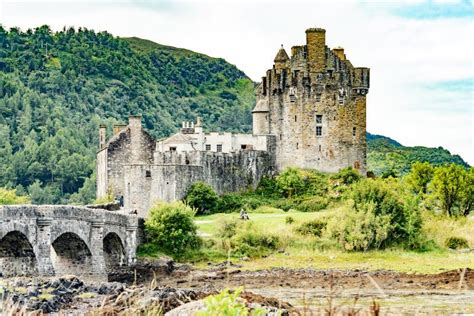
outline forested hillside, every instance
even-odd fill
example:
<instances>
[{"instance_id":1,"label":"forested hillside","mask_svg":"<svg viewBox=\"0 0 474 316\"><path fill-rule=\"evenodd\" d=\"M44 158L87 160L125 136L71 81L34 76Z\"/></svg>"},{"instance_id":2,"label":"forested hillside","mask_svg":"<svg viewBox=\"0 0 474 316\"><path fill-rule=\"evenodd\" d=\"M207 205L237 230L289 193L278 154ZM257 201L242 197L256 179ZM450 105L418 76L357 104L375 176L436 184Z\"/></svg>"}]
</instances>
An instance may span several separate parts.
<instances>
[{"instance_id":1,"label":"forested hillside","mask_svg":"<svg viewBox=\"0 0 474 316\"><path fill-rule=\"evenodd\" d=\"M221 59L213 58L186 50L169 47L138 39L119 39L105 32L97 33L91 30L70 28L54 34L46 25L33 30L22 32L14 27L8 31L0 27L0 186L15 187L22 193L27 190L32 196L33 201L40 203L59 203L67 202L91 175L95 165L95 152L98 145L97 129L100 122L110 126L115 122L125 122L129 114L143 114L144 124L156 137L166 136L175 130L182 120L191 120L200 115L208 129L247 131L251 126L251 108L254 102L253 84L241 70ZM73 196L73 200L82 200L94 190L93 180L86 183L82 196Z\"/></svg>"},{"instance_id":2,"label":"forested hillside","mask_svg":"<svg viewBox=\"0 0 474 316\"><path fill-rule=\"evenodd\" d=\"M224 60L182 49L162 45L136 38L117 38L105 32L97 33L91 30L70 28L54 33L46 26L24 32L16 28L6 30L0 26L0 187L16 188L19 194L29 193L34 203L49 203L88 202L95 194L95 154L98 144L97 128L100 123L107 123L110 133L112 124L126 121L128 114L142 114L145 127L157 138L173 133L183 120L192 120L201 115L208 130L251 131L251 109L254 104L254 83L241 71ZM436 163L455 162L466 165L459 156L452 156L443 149L409 148L374 137L373 141L369 136L369 168L380 174L389 169L395 169L400 173L407 171L412 161L419 160Z\"/></svg>"}]
</instances>

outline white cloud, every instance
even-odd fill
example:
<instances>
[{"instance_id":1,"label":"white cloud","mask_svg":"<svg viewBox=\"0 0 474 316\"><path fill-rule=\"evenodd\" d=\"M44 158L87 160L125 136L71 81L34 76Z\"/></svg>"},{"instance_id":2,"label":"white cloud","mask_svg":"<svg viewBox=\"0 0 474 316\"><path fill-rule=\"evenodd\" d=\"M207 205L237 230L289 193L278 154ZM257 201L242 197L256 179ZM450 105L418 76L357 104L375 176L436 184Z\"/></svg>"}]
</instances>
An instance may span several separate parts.
<instances>
[{"instance_id":1,"label":"white cloud","mask_svg":"<svg viewBox=\"0 0 474 316\"><path fill-rule=\"evenodd\" d=\"M23 3L4 2L0 20L6 27L17 26L25 28L48 24L58 30L65 26L84 26L98 30L106 30L118 36L135 36L178 47L183 47L217 57L222 57L239 67L255 80L259 80L272 65L273 58L282 43L288 51L292 45L305 44L305 28L316 26L325 27L327 44L331 47L343 46L347 56L355 66L366 66L371 68L371 88L368 98L368 128L370 132L387 135L407 145L443 146L474 164L473 141L473 94L459 93L449 94L444 91L420 88L430 83L474 77L474 42L470 40L474 31L473 19L448 19L424 20L406 19L389 14L391 1L385 3L349 1L325 2L306 2L233 1L207 2L199 1L145 2L135 5L128 1L102 1L98 4L79 0L72 3L47 2Z\"/></svg>"}]
</instances>

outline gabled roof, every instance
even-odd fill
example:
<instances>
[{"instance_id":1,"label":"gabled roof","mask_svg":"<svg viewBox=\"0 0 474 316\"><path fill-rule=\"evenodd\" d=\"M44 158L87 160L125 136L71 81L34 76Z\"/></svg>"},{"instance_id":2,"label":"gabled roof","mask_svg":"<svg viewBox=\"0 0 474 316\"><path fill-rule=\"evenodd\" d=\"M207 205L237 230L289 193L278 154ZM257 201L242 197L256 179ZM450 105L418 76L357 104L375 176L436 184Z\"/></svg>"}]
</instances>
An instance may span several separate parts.
<instances>
[{"instance_id":1,"label":"gabled roof","mask_svg":"<svg viewBox=\"0 0 474 316\"><path fill-rule=\"evenodd\" d=\"M195 139L192 135L188 134L177 133L165 139L164 139L160 141L164 144L186 144L190 143Z\"/></svg>"},{"instance_id":2,"label":"gabled roof","mask_svg":"<svg viewBox=\"0 0 474 316\"><path fill-rule=\"evenodd\" d=\"M256 105L252 112L252 113L263 112L269 112L269 106L267 100L263 99L257 101Z\"/></svg>"}]
</instances>

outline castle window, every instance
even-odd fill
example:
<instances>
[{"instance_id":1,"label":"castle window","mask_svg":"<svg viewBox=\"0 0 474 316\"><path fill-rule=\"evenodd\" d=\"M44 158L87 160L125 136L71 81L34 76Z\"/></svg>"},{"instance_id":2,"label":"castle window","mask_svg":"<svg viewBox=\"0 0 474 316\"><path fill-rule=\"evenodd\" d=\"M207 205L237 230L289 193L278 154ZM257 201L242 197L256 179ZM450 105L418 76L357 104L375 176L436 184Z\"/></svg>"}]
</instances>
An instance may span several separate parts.
<instances>
[{"instance_id":1,"label":"castle window","mask_svg":"<svg viewBox=\"0 0 474 316\"><path fill-rule=\"evenodd\" d=\"M316 136L322 136L322 126L316 126Z\"/></svg>"},{"instance_id":2,"label":"castle window","mask_svg":"<svg viewBox=\"0 0 474 316\"><path fill-rule=\"evenodd\" d=\"M343 105L344 103L344 98L343 97L339 97L339 105Z\"/></svg>"},{"instance_id":3,"label":"castle window","mask_svg":"<svg viewBox=\"0 0 474 316\"><path fill-rule=\"evenodd\" d=\"M176 152L177 148L178 147L176 147L172 146L174 147L169 147L169 151L174 152Z\"/></svg>"},{"instance_id":4,"label":"castle window","mask_svg":"<svg viewBox=\"0 0 474 316\"><path fill-rule=\"evenodd\" d=\"M205 147L206 151L210 151L211 149L211 144L206 144Z\"/></svg>"},{"instance_id":5,"label":"castle window","mask_svg":"<svg viewBox=\"0 0 474 316\"><path fill-rule=\"evenodd\" d=\"M150 170L146 170L145 175L146 178L151 178L151 171Z\"/></svg>"},{"instance_id":6,"label":"castle window","mask_svg":"<svg viewBox=\"0 0 474 316\"><path fill-rule=\"evenodd\" d=\"M222 144L217 144L217 152L222 152Z\"/></svg>"},{"instance_id":7,"label":"castle window","mask_svg":"<svg viewBox=\"0 0 474 316\"><path fill-rule=\"evenodd\" d=\"M316 115L316 124L322 124L322 115Z\"/></svg>"},{"instance_id":8,"label":"castle window","mask_svg":"<svg viewBox=\"0 0 474 316\"><path fill-rule=\"evenodd\" d=\"M296 149L298 149L299 145L299 143L296 143Z\"/></svg>"},{"instance_id":9,"label":"castle window","mask_svg":"<svg viewBox=\"0 0 474 316\"><path fill-rule=\"evenodd\" d=\"M295 122L297 122L297 118L296 114L294 118Z\"/></svg>"},{"instance_id":10,"label":"castle window","mask_svg":"<svg viewBox=\"0 0 474 316\"><path fill-rule=\"evenodd\" d=\"M319 152L321 152L322 147L321 146L320 144L318 147Z\"/></svg>"},{"instance_id":11,"label":"castle window","mask_svg":"<svg viewBox=\"0 0 474 316\"><path fill-rule=\"evenodd\" d=\"M356 127L353 127L352 131L352 135L355 136L356 136Z\"/></svg>"},{"instance_id":12,"label":"castle window","mask_svg":"<svg viewBox=\"0 0 474 316\"><path fill-rule=\"evenodd\" d=\"M317 101L315 102L321 102L321 94L316 94L315 100Z\"/></svg>"},{"instance_id":13,"label":"castle window","mask_svg":"<svg viewBox=\"0 0 474 316\"><path fill-rule=\"evenodd\" d=\"M282 134L279 135L280 140L282 140Z\"/></svg>"}]
</instances>

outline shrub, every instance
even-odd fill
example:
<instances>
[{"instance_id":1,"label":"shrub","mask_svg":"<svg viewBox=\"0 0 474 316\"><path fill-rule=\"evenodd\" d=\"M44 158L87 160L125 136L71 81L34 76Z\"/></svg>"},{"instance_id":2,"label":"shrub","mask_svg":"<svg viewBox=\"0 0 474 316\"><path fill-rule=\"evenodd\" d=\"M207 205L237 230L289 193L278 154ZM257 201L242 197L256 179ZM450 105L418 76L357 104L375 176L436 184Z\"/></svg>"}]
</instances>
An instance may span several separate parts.
<instances>
[{"instance_id":1,"label":"shrub","mask_svg":"<svg viewBox=\"0 0 474 316\"><path fill-rule=\"evenodd\" d=\"M221 238L228 239L229 239L236 235L237 229L239 223L238 220L232 219L224 219L218 223L217 232L217 236Z\"/></svg>"},{"instance_id":2,"label":"shrub","mask_svg":"<svg viewBox=\"0 0 474 316\"><path fill-rule=\"evenodd\" d=\"M282 210L285 211L285 212L290 210L291 209L295 209L297 204L295 201L287 199L281 199L273 202L272 205L274 207Z\"/></svg>"},{"instance_id":3,"label":"shrub","mask_svg":"<svg viewBox=\"0 0 474 316\"><path fill-rule=\"evenodd\" d=\"M295 221L293 217L289 216L288 215L285 219L285 223L287 224L291 224Z\"/></svg>"},{"instance_id":4,"label":"shrub","mask_svg":"<svg viewBox=\"0 0 474 316\"><path fill-rule=\"evenodd\" d=\"M17 195L15 190L14 189L10 190L2 188L0 188L0 205L24 204L28 204L31 202L28 196L19 196Z\"/></svg>"},{"instance_id":5,"label":"shrub","mask_svg":"<svg viewBox=\"0 0 474 316\"><path fill-rule=\"evenodd\" d=\"M458 249L469 248L468 240L462 237L457 237L453 236L446 239L445 244L445 246L451 249Z\"/></svg>"},{"instance_id":6,"label":"shrub","mask_svg":"<svg viewBox=\"0 0 474 316\"><path fill-rule=\"evenodd\" d=\"M351 167L346 167L348 168L341 169L339 172L332 176L332 179L337 179L338 181L339 179L342 184L349 185L359 181L361 178L361 176L358 171L355 170Z\"/></svg>"},{"instance_id":7,"label":"shrub","mask_svg":"<svg viewBox=\"0 0 474 316\"><path fill-rule=\"evenodd\" d=\"M280 241L278 236L274 235L266 234L261 231L256 229L250 225L248 225L236 235L232 241L232 246L236 255L252 257L258 257L266 254L278 248Z\"/></svg>"},{"instance_id":8,"label":"shrub","mask_svg":"<svg viewBox=\"0 0 474 316\"><path fill-rule=\"evenodd\" d=\"M192 208L181 202L174 202L172 203L160 203L151 208L149 216L145 222L145 228L148 240L152 243L158 246L160 250L175 257L181 257L186 250L190 248L198 248L200 245L200 240L197 235L197 228L193 221L194 212Z\"/></svg>"},{"instance_id":9,"label":"shrub","mask_svg":"<svg viewBox=\"0 0 474 316\"><path fill-rule=\"evenodd\" d=\"M243 287L237 288L232 294L227 288L218 294L209 296L203 300L206 306L206 310L197 312L196 316L212 316L216 315L229 316L241 315L242 316L251 315L255 316L266 315L267 311L265 309L258 307L251 310L243 304L243 300L239 299L239 296L243 290Z\"/></svg>"},{"instance_id":10,"label":"shrub","mask_svg":"<svg viewBox=\"0 0 474 316\"><path fill-rule=\"evenodd\" d=\"M193 184L189 189L185 198L186 203L190 206L198 210L197 214L208 214L214 211L216 208L219 198L216 192L212 188L211 186L203 182L199 181Z\"/></svg>"},{"instance_id":11,"label":"shrub","mask_svg":"<svg viewBox=\"0 0 474 316\"><path fill-rule=\"evenodd\" d=\"M364 179L354 185L350 193L354 204L348 207L335 218L331 220L328 226L328 234L335 239L347 250L360 250L377 249L396 244L409 248L420 248L423 238L421 231L422 221L418 205L418 199L407 193L397 180L382 180Z\"/></svg>"},{"instance_id":12,"label":"shrub","mask_svg":"<svg viewBox=\"0 0 474 316\"><path fill-rule=\"evenodd\" d=\"M305 212L314 212L322 210L326 208L329 204L329 200L327 197L323 196L316 196L308 199L304 200L297 205L296 208L298 211Z\"/></svg>"},{"instance_id":13,"label":"shrub","mask_svg":"<svg viewBox=\"0 0 474 316\"><path fill-rule=\"evenodd\" d=\"M286 197L290 198L295 195L297 195L303 191L305 185L302 173L299 169L295 168L287 168L281 173L277 176L276 181L278 187L281 193Z\"/></svg>"},{"instance_id":14,"label":"shrub","mask_svg":"<svg viewBox=\"0 0 474 316\"><path fill-rule=\"evenodd\" d=\"M268 197L280 197L280 194L276 180L272 178L266 177L262 177L255 191L256 194L261 195Z\"/></svg>"},{"instance_id":15,"label":"shrub","mask_svg":"<svg viewBox=\"0 0 474 316\"><path fill-rule=\"evenodd\" d=\"M326 228L327 224L326 222L319 220L314 220L306 222L303 223L295 229L297 233L301 234L302 235L310 235L314 236L319 237L321 236L324 229Z\"/></svg>"},{"instance_id":16,"label":"shrub","mask_svg":"<svg viewBox=\"0 0 474 316\"><path fill-rule=\"evenodd\" d=\"M357 211L351 208L349 208L339 213L328 222L327 231L329 237L335 240L346 250L365 251L371 249L379 249L387 239L390 233L390 216L386 215L376 216L374 210L375 206L373 202L366 204Z\"/></svg>"},{"instance_id":17,"label":"shrub","mask_svg":"<svg viewBox=\"0 0 474 316\"><path fill-rule=\"evenodd\" d=\"M244 205L244 204L242 196L234 193L230 193L228 194L222 195L218 200L216 208L219 212L233 212L238 211L245 206Z\"/></svg>"}]
</instances>

